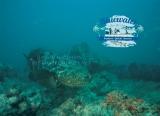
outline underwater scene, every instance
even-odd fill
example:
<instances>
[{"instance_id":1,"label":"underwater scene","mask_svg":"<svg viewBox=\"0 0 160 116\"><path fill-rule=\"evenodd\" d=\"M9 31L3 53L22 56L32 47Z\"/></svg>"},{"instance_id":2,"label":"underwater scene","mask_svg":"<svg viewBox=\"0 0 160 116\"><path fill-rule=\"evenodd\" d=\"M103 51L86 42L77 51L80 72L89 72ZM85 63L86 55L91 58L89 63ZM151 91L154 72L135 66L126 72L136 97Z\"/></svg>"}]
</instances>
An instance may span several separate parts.
<instances>
[{"instance_id":1,"label":"underwater scene","mask_svg":"<svg viewBox=\"0 0 160 116\"><path fill-rule=\"evenodd\" d=\"M0 3L0 88L0 116L160 116L160 6L160 0L136 0L132 1L128 0L55 0L1 0Z\"/></svg>"}]
</instances>

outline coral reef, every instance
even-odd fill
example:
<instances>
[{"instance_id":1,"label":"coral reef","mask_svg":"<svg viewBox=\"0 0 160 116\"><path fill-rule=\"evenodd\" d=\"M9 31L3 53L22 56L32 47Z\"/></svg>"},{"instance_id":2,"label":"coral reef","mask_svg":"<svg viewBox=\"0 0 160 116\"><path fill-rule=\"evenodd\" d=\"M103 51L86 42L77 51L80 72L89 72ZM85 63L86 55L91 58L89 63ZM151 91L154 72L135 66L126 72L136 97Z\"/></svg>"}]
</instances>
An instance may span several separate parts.
<instances>
[{"instance_id":1,"label":"coral reef","mask_svg":"<svg viewBox=\"0 0 160 116\"><path fill-rule=\"evenodd\" d=\"M21 115L27 116L25 115L35 116L37 113L37 111L42 109L47 103L48 106L48 101L50 100L46 99L46 98L43 92L44 92L44 89L43 89L39 86L36 84L29 81L29 82L22 80L18 80L9 79L5 80L4 84L0 85L1 89L0 98L0 115L3 116L23 116Z\"/></svg>"},{"instance_id":2,"label":"coral reef","mask_svg":"<svg viewBox=\"0 0 160 116\"><path fill-rule=\"evenodd\" d=\"M105 116L109 115L113 116L111 114L113 113L108 110L106 110L106 108L100 106L99 103L95 103L89 104L86 105L82 103L77 101L77 100L70 98L67 100L57 108L53 109L50 114L49 116Z\"/></svg>"},{"instance_id":3,"label":"coral reef","mask_svg":"<svg viewBox=\"0 0 160 116\"><path fill-rule=\"evenodd\" d=\"M103 72L92 75L92 80L85 86L81 88L74 90L75 86L74 87L62 84L63 85L55 89L50 88L50 89L44 87L39 85L34 82L27 80L14 79L6 78L0 86L0 115L4 116L13 115L19 116L23 115L40 116L95 116L93 115L100 116L158 116L160 113L160 106L156 104L159 103L160 97L158 94L160 90L156 89L159 85L149 82L148 83L141 81L125 80L121 80L114 74L104 71ZM78 68L78 69L82 70L82 68ZM68 79L66 77L66 82ZM139 90L137 94L137 89Z\"/></svg>"},{"instance_id":4,"label":"coral reef","mask_svg":"<svg viewBox=\"0 0 160 116\"><path fill-rule=\"evenodd\" d=\"M158 116L160 112L159 110L159 106L157 105L153 105L146 102L142 99L137 98L128 96L128 95L123 93L119 91L112 91L108 93L106 98L100 100L89 102L91 103L84 103L86 102L79 100L81 99L73 98L69 98L58 107L55 108L50 111L51 112L45 115L52 116Z\"/></svg>"},{"instance_id":5,"label":"coral reef","mask_svg":"<svg viewBox=\"0 0 160 116\"><path fill-rule=\"evenodd\" d=\"M126 94L123 93L118 91L113 91L109 93L108 92L107 97L103 104L104 106L105 107L110 108L114 110L114 115L117 116L146 116L150 115L154 116L158 116L160 112L159 111L159 106L150 104L144 101L143 99L131 97Z\"/></svg>"},{"instance_id":6,"label":"coral reef","mask_svg":"<svg viewBox=\"0 0 160 116\"><path fill-rule=\"evenodd\" d=\"M15 71L8 66L0 64L0 116L160 116L160 93L159 72L159 65L144 65L135 63L127 65L116 65L114 64L106 58L100 58L91 56L88 45L84 42L73 47L68 55L62 55L60 56L50 51L45 51L42 49L35 49L31 51L28 55L25 55L29 69L29 76L17 77ZM89 55L91 59L88 57Z\"/></svg>"}]
</instances>

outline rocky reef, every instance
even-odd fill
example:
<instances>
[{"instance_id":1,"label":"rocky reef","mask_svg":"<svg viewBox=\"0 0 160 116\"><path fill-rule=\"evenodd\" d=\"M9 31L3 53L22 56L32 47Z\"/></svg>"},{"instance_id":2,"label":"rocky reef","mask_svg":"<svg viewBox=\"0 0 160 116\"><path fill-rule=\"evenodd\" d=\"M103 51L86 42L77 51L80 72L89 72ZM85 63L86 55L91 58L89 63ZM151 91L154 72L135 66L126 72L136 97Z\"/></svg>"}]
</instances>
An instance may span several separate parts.
<instances>
[{"instance_id":1,"label":"rocky reef","mask_svg":"<svg viewBox=\"0 0 160 116\"><path fill-rule=\"evenodd\" d=\"M160 116L160 85L159 81L153 81L154 79L158 80L159 70L158 65L150 67L147 65L134 64L124 65L116 65L108 59L102 58L98 58L91 55L89 47L86 43L81 43L72 47L70 53L63 55L59 55L52 51L48 51L40 48L31 50L27 55L24 55L27 61L27 65L29 68L27 76L22 77L17 75L16 71L12 68L6 65L0 65L0 116ZM150 76L152 79L148 79Z\"/></svg>"},{"instance_id":2,"label":"rocky reef","mask_svg":"<svg viewBox=\"0 0 160 116\"><path fill-rule=\"evenodd\" d=\"M42 93L46 90L35 83L31 82L27 80L8 79L4 79L6 80L0 85L0 92L1 90L0 97L0 115L3 116L25 116L29 115L31 116L35 116L39 110L41 110L48 105L49 99L47 98L46 97L44 93Z\"/></svg>"},{"instance_id":3,"label":"rocky reef","mask_svg":"<svg viewBox=\"0 0 160 116\"><path fill-rule=\"evenodd\" d=\"M106 98L102 99L89 103L88 104L82 101L79 100L81 99L73 98L69 98L62 104L57 108L52 109L48 115L49 116L96 116L119 116L158 116L159 114L160 106L156 105L150 104L146 102L142 99L132 97L119 91L112 91L107 94Z\"/></svg>"},{"instance_id":4,"label":"rocky reef","mask_svg":"<svg viewBox=\"0 0 160 116\"><path fill-rule=\"evenodd\" d=\"M128 116L158 116L159 114L159 110L160 106L156 105L150 104L146 102L142 99L128 96L129 95L122 93L124 92L115 91L111 91L113 92L108 93L106 99L103 104L104 106L104 107L113 109L114 115L117 116L125 116L123 115Z\"/></svg>"}]
</instances>

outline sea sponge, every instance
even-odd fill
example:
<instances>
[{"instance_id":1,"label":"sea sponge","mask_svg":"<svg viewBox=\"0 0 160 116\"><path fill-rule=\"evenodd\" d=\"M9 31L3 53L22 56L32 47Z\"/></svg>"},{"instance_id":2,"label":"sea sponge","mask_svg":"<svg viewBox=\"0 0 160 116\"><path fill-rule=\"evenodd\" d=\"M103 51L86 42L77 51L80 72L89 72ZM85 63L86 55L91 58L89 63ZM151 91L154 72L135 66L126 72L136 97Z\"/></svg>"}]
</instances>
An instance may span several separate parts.
<instances>
[{"instance_id":1,"label":"sea sponge","mask_svg":"<svg viewBox=\"0 0 160 116\"><path fill-rule=\"evenodd\" d=\"M9 116L32 115L36 115L37 111L40 107L46 103L48 103L48 98L44 97L43 90L41 87L36 84L26 80L17 80L16 81L12 79L11 81L11 79L8 81L5 80L5 81L3 85L3 90L0 94L0 116ZM14 86L15 82L18 85ZM19 81L21 82L19 83L18 81Z\"/></svg>"}]
</instances>

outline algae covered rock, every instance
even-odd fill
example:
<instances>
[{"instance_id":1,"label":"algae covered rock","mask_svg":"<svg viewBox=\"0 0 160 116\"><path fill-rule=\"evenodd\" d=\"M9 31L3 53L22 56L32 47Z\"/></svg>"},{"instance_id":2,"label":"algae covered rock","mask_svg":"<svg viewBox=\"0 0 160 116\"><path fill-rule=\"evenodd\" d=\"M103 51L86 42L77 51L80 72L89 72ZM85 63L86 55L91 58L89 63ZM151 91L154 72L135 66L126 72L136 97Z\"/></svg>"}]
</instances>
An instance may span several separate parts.
<instances>
[{"instance_id":1,"label":"algae covered rock","mask_svg":"<svg viewBox=\"0 0 160 116\"><path fill-rule=\"evenodd\" d=\"M57 108L54 108L49 115L50 116L112 116L113 112L111 110L107 110L106 108L101 106L100 103L101 102L93 102L89 104L84 104L80 102L75 99L70 98L67 100Z\"/></svg>"},{"instance_id":2,"label":"algae covered rock","mask_svg":"<svg viewBox=\"0 0 160 116\"><path fill-rule=\"evenodd\" d=\"M113 91L109 93L108 92L106 99L102 104L103 106L107 108L111 108L113 110L115 115L122 116L126 115L127 116L144 116L148 115L149 112L151 115L152 116L158 116L160 112L159 110L159 106L147 103L147 102L142 99L129 96L120 91Z\"/></svg>"},{"instance_id":3,"label":"algae covered rock","mask_svg":"<svg viewBox=\"0 0 160 116\"><path fill-rule=\"evenodd\" d=\"M0 85L3 90L0 94L0 115L3 116L19 116L24 115L24 116L28 115L32 115L33 116L37 114L37 110L38 112L44 105L48 103L47 99L44 94L44 89L37 85L30 82L30 81L28 82L23 80L17 80L11 79L9 80L5 80L5 84L1 85ZM18 82L20 81L20 83Z\"/></svg>"}]
</instances>

